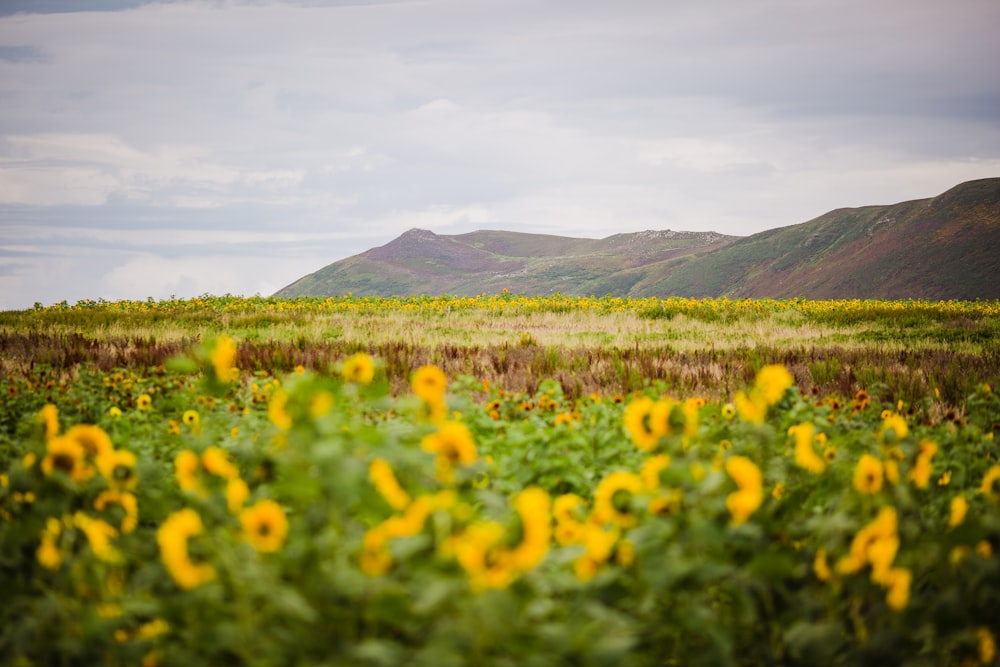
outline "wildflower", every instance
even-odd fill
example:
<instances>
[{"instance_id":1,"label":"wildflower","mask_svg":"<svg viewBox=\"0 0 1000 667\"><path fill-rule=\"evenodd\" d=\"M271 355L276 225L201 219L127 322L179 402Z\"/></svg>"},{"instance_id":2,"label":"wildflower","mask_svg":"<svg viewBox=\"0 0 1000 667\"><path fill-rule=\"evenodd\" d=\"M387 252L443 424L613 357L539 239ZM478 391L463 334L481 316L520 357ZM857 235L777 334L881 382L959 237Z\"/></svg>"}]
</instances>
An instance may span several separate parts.
<instances>
[{"instance_id":1,"label":"wildflower","mask_svg":"<svg viewBox=\"0 0 1000 667\"><path fill-rule=\"evenodd\" d=\"M42 408L38 414L38 420L42 423L45 437L46 440L50 440L59 434L58 408L55 405L48 403Z\"/></svg>"},{"instance_id":2,"label":"wildflower","mask_svg":"<svg viewBox=\"0 0 1000 667\"><path fill-rule=\"evenodd\" d=\"M763 501L762 476L758 467L748 458L741 456L735 456L728 458L725 464L726 471L737 484L738 489L727 496L726 505L732 515L732 525L737 526L745 523L751 514L757 510Z\"/></svg>"},{"instance_id":3,"label":"wildflower","mask_svg":"<svg viewBox=\"0 0 1000 667\"><path fill-rule=\"evenodd\" d=\"M893 568L886 574L886 579L883 585L888 589L886 600L889 607L896 611L899 611L906 607L909 601L912 577L912 573L907 568Z\"/></svg>"},{"instance_id":4,"label":"wildflower","mask_svg":"<svg viewBox=\"0 0 1000 667\"><path fill-rule=\"evenodd\" d=\"M108 415L113 419L117 419L121 417L122 413L121 409L117 406L111 406L108 411Z\"/></svg>"},{"instance_id":5,"label":"wildflower","mask_svg":"<svg viewBox=\"0 0 1000 667\"><path fill-rule=\"evenodd\" d=\"M421 447L426 451L436 455L436 463L438 467L439 476L445 481L450 481L453 469L456 464L472 465L477 460L477 451L472 435L466 426L460 422L448 421L441 425L438 431L425 436L421 442Z\"/></svg>"},{"instance_id":6,"label":"wildflower","mask_svg":"<svg viewBox=\"0 0 1000 667\"><path fill-rule=\"evenodd\" d=\"M739 390L734 397L735 408L741 419L747 422L759 424L763 424L767 415L768 405L758 393L751 392L750 394Z\"/></svg>"},{"instance_id":7,"label":"wildflower","mask_svg":"<svg viewBox=\"0 0 1000 667\"><path fill-rule=\"evenodd\" d=\"M110 438L105 431L98 426L94 425L81 425L72 426L66 433L64 437L75 439L83 448L86 457L92 458L96 458L107 453L113 449L113 445Z\"/></svg>"},{"instance_id":8,"label":"wildflower","mask_svg":"<svg viewBox=\"0 0 1000 667\"><path fill-rule=\"evenodd\" d=\"M377 458L372 461L369 467L369 477L379 493L395 510L404 510L411 500L409 495L399 484L389 463L385 459Z\"/></svg>"},{"instance_id":9,"label":"wildflower","mask_svg":"<svg viewBox=\"0 0 1000 667\"><path fill-rule=\"evenodd\" d=\"M927 487L933 470L931 461L937 450L937 446L934 442L927 440L922 440L919 445L919 451L913 468L909 472L907 476L908 480L912 481L917 487L923 489Z\"/></svg>"},{"instance_id":10,"label":"wildflower","mask_svg":"<svg viewBox=\"0 0 1000 667\"><path fill-rule=\"evenodd\" d=\"M238 371L234 366L237 354L237 345L234 340L227 336L223 335L216 339L215 344L210 354L210 360L217 380L222 383L228 383L233 381Z\"/></svg>"},{"instance_id":11,"label":"wildflower","mask_svg":"<svg viewBox=\"0 0 1000 667\"><path fill-rule=\"evenodd\" d=\"M785 366L777 364L763 367L758 373L755 380L755 388L760 391L765 403L769 406L774 405L780 401L786 392L794 384L794 379Z\"/></svg>"},{"instance_id":12,"label":"wildflower","mask_svg":"<svg viewBox=\"0 0 1000 667\"><path fill-rule=\"evenodd\" d=\"M820 548L816 553L813 564L813 569L814 573L819 580L825 582L831 577L831 571L827 559L826 549Z\"/></svg>"},{"instance_id":13,"label":"wildflower","mask_svg":"<svg viewBox=\"0 0 1000 667\"><path fill-rule=\"evenodd\" d=\"M138 481L135 473L136 457L133 452L126 450L113 449L99 456L96 461L97 468L113 489L130 490L135 488Z\"/></svg>"},{"instance_id":14,"label":"wildflower","mask_svg":"<svg viewBox=\"0 0 1000 667\"><path fill-rule=\"evenodd\" d=\"M950 503L950 508L948 524L949 528L955 528L963 523L968 509L968 503L963 495L958 495L953 498Z\"/></svg>"},{"instance_id":15,"label":"wildflower","mask_svg":"<svg viewBox=\"0 0 1000 667\"><path fill-rule=\"evenodd\" d=\"M117 505L121 507L124 512L119 528L123 534L128 534L134 531L137 525L138 519L138 510L137 499L135 495L131 493L114 490L104 490L95 499L93 505L97 511L102 512L109 508L112 505Z\"/></svg>"},{"instance_id":16,"label":"wildflower","mask_svg":"<svg viewBox=\"0 0 1000 667\"><path fill-rule=\"evenodd\" d=\"M197 432L200 425L200 416L197 411L190 409L184 412L182 416L182 422L192 430L192 431Z\"/></svg>"},{"instance_id":17,"label":"wildflower","mask_svg":"<svg viewBox=\"0 0 1000 667\"><path fill-rule=\"evenodd\" d=\"M146 393L142 393L137 399L136 403L136 407L140 410L147 410L151 408L152 399L150 395Z\"/></svg>"},{"instance_id":18,"label":"wildflower","mask_svg":"<svg viewBox=\"0 0 1000 667\"><path fill-rule=\"evenodd\" d=\"M284 431L291 429L293 423L291 415L287 412L286 407L288 399L288 395L284 390L278 389L273 395L268 402L268 416L270 420L279 430Z\"/></svg>"},{"instance_id":19,"label":"wildflower","mask_svg":"<svg viewBox=\"0 0 1000 667\"><path fill-rule=\"evenodd\" d=\"M102 520L93 518L82 512L78 511L73 516L73 525L84 532L88 540L91 550L98 559L110 563L118 563L121 559L121 553L111 545L110 540L118 536L118 532L114 527Z\"/></svg>"},{"instance_id":20,"label":"wildflower","mask_svg":"<svg viewBox=\"0 0 1000 667\"><path fill-rule=\"evenodd\" d=\"M513 504L518 514L521 526L521 541L511 549L512 564L519 572L526 572L536 567L544 558L548 551L551 531L550 497L543 489L536 487L529 487L515 497Z\"/></svg>"},{"instance_id":21,"label":"wildflower","mask_svg":"<svg viewBox=\"0 0 1000 667\"><path fill-rule=\"evenodd\" d=\"M997 483L1000 481L1000 465L992 465L989 469L983 479L980 488L981 493L987 496L991 501L995 502L1000 501L1000 484Z\"/></svg>"},{"instance_id":22,"label":"wildflower","mask_svg":"<svg viewBox=\"0 0 1000 667\"><path fill-rule=\"evenodd\" d=\"M825 460L816 453L813 447L813 438L815 427L811 422L804 422L788 428L788 434L793 436L795 442L794 455L796 464L805 469L815 474L821 474L825 469Z\"/></svg>"},{"instance_id":23,"label":"wildflower","mask_svg":"<svg viewBox=\"0 0 1000 667\"><path fill-rule=\"evenodd\" d=\"M891 412L889 415L883 417L883 423L880 429L879 438L884 444L892 444L901 440L906 437L909 431L905 418L900 415Z\"/></svg>"},{"instance_id":24,"label":"wildflower","mask_svg":"<svg viewBox=\"0 0 1000 667\"><path fill-rule=\"evenodd\" d=\"M655 448L661 437L665 436L669 430L668 422L671 404L663 400L654 402L651 398L643 396L635 399L627 406L623 416L623 423L634 443L640 450L649 451Z\"/></svg>"},{"instance_id":25,"label":"wildflower","mask_svg":"<svg viewBox=\"0 0 1000 667\"><path fill-rule=\"evenodd\" d=\"M594 506L591 518L599 525L610 524L623 527L628 527L635 524L636 518L631 508L631 499L633 494L637 494L643 491L644 485L641 476L625 471L616 471L607 475L598 485L594 492Z\"/></svg>"},{"instance_id":26,"label":"wildflower","mask_svg":"<svg viewBox=\"0 0 1000 667\"><path fill-rule=\"evenodd\" d=\"M645 489L651 491L657 489L660 485L660 476L663 470L669 467L671 460L669 455L660 454L647 459L643 464L639 474L643 482Z\"/></svg>"},{"instance_id":27,"label":"wildflower","mask_svg":"<svg viewBox=\"0 0 1000 667\"><path fill-rule=\"evenodd\" d=\"M60 550L56 543L61 533L62 528L62 524L56 517L49 517L46 521L46 526L41 535L41 541L36 553L36 557L40 565L50 570L56 570L60 568L62 563L62 555Z\"/></svg>"},{"instance_id":28,"label":"wildflower","mask_svg":"<svg viewBox=\"0 0 1000 667\"><path fill-rule=\"evenodd\" d=\"M254 505L243 510L240 514L240 522L248 539L257 551L269 553L277 551L283 546L288 534L288 522L284 510L279 504L272 500L265 499L258 502Z\"/></svg>"},{"instance_id":29,"label":"wildflower","mask_svg":"<svg viewBox=\"0 0 1000 667\"><path fill-rule=\"evenodd\" d=\"M869 454L863 454L859 460L856 466L853 479L853 484L856 490L861 493L874 495L880 492L882 488L883 482L884 467L882 462Z\"/></svg>"},{"instance_id":30,"label":"wildflower","mask_svg":"<svg viewBox=\"0 0 1000 667\"><path fill-rule=\"evenodd\" d=\"M197 474L201 466L200 460L197 454L190 450L183 450L176 455L174 462L175 478L180 488L185 491L194 491L200 489L200 483L198 479Z\"/></svg>"},{"instance_id":31,"label":"wildflower","mask_svg":"<svg viewBox=\"0 0 1000 667\"><path fill-rule=\"evenodd\" d=\"M210 446L202 453L201 460L202 467L210 474L227 479L232 479L239 476L238 468L230 461L229 451L217 446Z\"/></svg>"},{"instance_id":32,"label":"wildflower","mask_svg":"<svg viewBox=\"0 0 1000 667\"><path fill-rule=\"evenodd\" d=\"M370 384L374 378L375 370L375 365L373 359L368 355L361 351L345 360L342 369L342 376L347 381L365 385Z\"/></svg>"},{"instance_id":33,"label":"wildflower","mask_svg":"<svg viewBox=\"0 0 1000 667\"><path fill-rule=\"evenodd\" d=\"M447 379L443 371L435 366L425 365L415 371L411 380L411 386L413 393L426 403L434 405L443 402L447 384Z\"/></svg>"},{"instance_id":34,"label":"wildflower","mask_svg":"<svg viewBox=\"0 0 1000 667\"><path fill-rule=\"evenodd\" d=\"M203 533L204 528L200 515L192 508L185 508L170 515L157 530L157 542L160 549L161 559L172 578L182 588L188 590L202 586L215 578L215 568L209 563L194 563L189 557L189 540Z\"/></svg>"},{"instance_id":35,"label":"wildflower","mask_svg":"<svg viewBox=\"0 0 1000 667\"><path fill-rule=\"evenodd\" d=\"M87 481L93 474L93 470L84 461L85 450L79 441L65 436L55 436L46 443L46 454L41 463L41 469L46 476L50 476L57 469L75 482Z\"/></svg>"},{"instance_id":36,"label":"wildflower","mask_svg":"<svg viewBox=\"0 0 1000 667\"><path fill-rule=\"evenodd\" d=\"M239 477L234 477L227 481L225 496L226 496L227 508L230 514L236 515L239 513L250 494L249 488L245 481Z\"/></svg>"},{"instance_id":37,"label":"wildflower","mask_svg":"<svg viewBox=\"0 0 1000 667\"><path fill-rule=\"evenodd\" d=\"M978 651L980 663L984 665L988 665L992 664L996 656L996 640L993 634L987 626L979 626L976 632L978 640Z\"/></svg>"},{"instance_id":38,"label":"wildflower","mask_svg":"<svg viewBox=\"0 0 1000 667\"><path fill-rule=\"evenodd\" d=\"M727 403L722 406L720 413L722 417L727 420L732 420L736 415L736 407L731 403Z\"/></svg>"}]
</instances>

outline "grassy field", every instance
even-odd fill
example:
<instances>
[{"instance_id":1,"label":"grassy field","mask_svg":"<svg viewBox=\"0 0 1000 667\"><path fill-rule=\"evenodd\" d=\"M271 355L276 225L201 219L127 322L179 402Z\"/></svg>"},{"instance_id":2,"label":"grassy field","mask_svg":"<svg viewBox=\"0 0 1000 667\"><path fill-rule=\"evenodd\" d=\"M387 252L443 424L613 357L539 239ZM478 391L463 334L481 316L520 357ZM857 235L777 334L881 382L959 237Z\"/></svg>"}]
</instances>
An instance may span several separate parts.
<instances>
[{"instance_id":1,"label":"grassy field","mask_svg":"<svg viewBox=\"0 0 1000 667\"><path fill-rule=\"evenodd\" d=\"M279 300L212 297L188 300L65 304L0 315L0 664L216 665L996 665L1000 614L1000 460L995 438L1000 427L998 302L849 302L538 298L502 296Z\"/></svg>"}]
</instances>

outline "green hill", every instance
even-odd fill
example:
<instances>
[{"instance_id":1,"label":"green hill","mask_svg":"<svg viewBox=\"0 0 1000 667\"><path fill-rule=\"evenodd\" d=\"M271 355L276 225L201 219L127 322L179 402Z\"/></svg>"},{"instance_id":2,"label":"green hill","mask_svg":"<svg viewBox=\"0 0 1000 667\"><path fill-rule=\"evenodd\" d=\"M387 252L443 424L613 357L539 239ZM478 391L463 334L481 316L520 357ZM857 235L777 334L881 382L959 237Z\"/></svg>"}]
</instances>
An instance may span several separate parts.
<instances>
[{"instance_id":1,"label":"green hill","mask_svg":"<svg viewBox=\"0 0 1000 667\"><path fill-rule=\"evenodd\" d=\"M966 182L936 197L888 205L834 210L807 222L740 238L707 232L648 231L588 239L498 231L482 231L450 236L414 229L383 246L334 263L281 289L276 296L368 295L475 294L509 291L527 294L611 294L623 296L720 296L743 297L1000 299L1000 177Z\"/></svg>"}]
</instances>

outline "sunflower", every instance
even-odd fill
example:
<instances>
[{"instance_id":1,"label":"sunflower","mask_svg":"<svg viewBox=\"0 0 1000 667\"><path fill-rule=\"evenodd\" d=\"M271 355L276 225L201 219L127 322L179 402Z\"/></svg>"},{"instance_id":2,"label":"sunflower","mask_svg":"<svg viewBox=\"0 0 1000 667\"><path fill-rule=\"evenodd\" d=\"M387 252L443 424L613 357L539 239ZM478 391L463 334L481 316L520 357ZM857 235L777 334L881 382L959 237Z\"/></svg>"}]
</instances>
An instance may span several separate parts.
<instances>
[{"instance_id":1,"label":"sunflower","mask_svg":"<svg viewBox=\"0 0 1000 667\"><path fill-rule=\"evenodd\" d=\"M237 370L234 366L237 354L237 345L234 340L224 335L217 338L210 354L210 359L216 378L219 382L226 383L233 381Z\"/></svg>"},{"instance_id":2,"label":"sunflower","mask_svg":"<svg viewBox=\"0 0 1000 667\"><path fill-rule=\"evenodd\" d=\"M408 493L402 488L397 480L389 463L384 459L378 458L373 460L369 466L369 478L381 496L396 510L404 510L410 503L411 499Z\"/></svg>"},{"instance_id":3,"label":"sunflower","mask_svg":"<svg viewBox=\"0 0 1000 667\"><path fill-rule=\"evenodd\" d=\"M209 563L194 563L189 557L189 540L203 533L204 527L200 516L194 509L185 508L170 515L157 530L157 542L160 549L161 559L174 581L182 588L188 590L202 586L215 578L215 568Z\"/></svg>"},{"instance_id":4,"label":"sunflower","mask_svg":"<svg viewBox=\"0 0 1000 667\"><path fill-rule=\"evenodd\" d=\"M411 380L411 386L413 393L426 403L434 405L443 402L447 384L447 378L442 370L432 365L426 365L417 369L414 373Z\"/></svg>"},{"instance_id":5,"label":"sunflower","mask_svg":"<svg viewBox=\"0 0 1000 667\"><path fill-rule=\"evenodd\" d=\"M794 383L794 379L785 366L778 364L763 367L758 373L755 380L755 389L759 391L765 403L769 406L774 405L780 401L786 392Z\"/></svg>"},{"instance_id":6,"label":"sunflower","mask_svg":"<svg viewBox=\"0 0 1000 667\"><path fill-rule=\"evenodd\" d=\"M200 460L197 454L190 450L183 450L176 455L174 462L175 474L175 478L180 488L185 491L195 491L200 489L200 483L198 479L198 472L201 466Z\"/></svg>"},{"instance_id":7,"label":"sunflower","mask_svg":"<svg viewBox=\"0 0 1000 667\"><path fill-rule=\"evenodd\" d=\"M981 492L994 502L1000 501L1000 471L1000 465L992 465L989 469L983 479L980 488Z\"/></svg>"},{"instance_id":8,"label":"sunflower","mask_svg":"<svg viewBox=\"0 0 1000 667\"><path fill-rule=\"evenodd\" d=\"M85 456L92 459L97 458L109 452L113 449L112 441L106 432L98 426L94 425L84 425L82 424L73 426L66 432L65 437L75 439L84 449Z\"/></svg>"},{"instance_id":9,"label":"sunflower","mask_svg":"<svg viewBox=\"0 0 1000 667\"><path fill-rule=\"evenodd\" d=\"M607 475L598 485L594 492L594 505L592 513L592 520L598 525L610 524L623 527L629 527L635 524L636 519L631 507L631 500L633 495L643 492L645 486L641 477L637 474L625 471L616 471Z\"/></svg>"},{"instance_id":10,"label":"sunflower","mask_svg":"<svg viewBox=\"0 0 1000 667\"><path fill-rule=\"evenodd\" d=\"M522 540L511 551L514 567L523 572L535 568L547 554L552 533L550 508L551 504L549 494L539 487L531 487L518 494L513 503L520 519Z\"/></svg>"},{"instance_id":11,"label":"sunflower","mask_svg":"<svg viewBox=\"0 0 1000 667\"><path fill-rule=\"evenodd\" d=\"M248 539L257 551L269 553L279 551L286 540L288 532L288 522L284 509L273 500L265 499L258 502L254 505L243 510L240 514L240 522Z\"/></svg>"},{"instance_id":12,"label":"sunflower","mask_svg":"<svg viewBox=\"0 0 1000 667\"><path fill-rule=\"evenodd\" d=\"M421 446L425 451L435 454L439 476L445 481L450 481L452 472L456 464L471 465L477 460L477 450L471 433L465 425L459 422L449 421L442 424L439 430L424 437L421 442Z\"/></svg>"},{"instance_id":13,"label":"sunflower","mask_svg":"<svg viewBox=\"0 0 1000 667\"><path fill-rule=\"evenodd\" d=\"M363 352L360 352L344 360L342 371L342 376L347 381L365 385L370 384L374 378L375 370L375 364L372 358Z\"/></svg>"},{"instance_id":14,"label":"sunflower","mask_svg":"<svg viewBox=\"0 0 1000 667\"><path fill-rule=\"evenodd\" d=\"M54 517L49 517L46 521L46 528L42 531L40 544L36 552L36 557L40 565L50 570L56 570L60 568L62 563L62 554L57 544L57 541L62 531L62 522L58 519Z\"/></svg>"},{"instance_id":15,"label":"sunflower","mask_svg":"<svg viewBox=\"0 0 1000 667\"><path fill-rule=\"evenodd\" d=\"M249 488L245 481L238 477L228 479L225 492L228 510L231 514L236 515L241 511L244 503L250 494Z\"/></svg>"},{"instance_id":16,"label":"sunflower","mask_svg":"<svg viewBox=\"0 0 1000 667\"><path fill-rule=\"evenodd\" d=\"M48 403L38 412L38 420L43 426L46 441L54 438L59 432L58 408L53 404Z\"/></svg>"},{"instance_id":17,"label":"sunflower","mask_svg":"<svg viewBox=\"0 0 1000 667\"><path fill-rule=\"evenodd\" d=\"M57 469L75 482L83 482L93 477L93 469L84 462L85 451L82 444L78 440L64 436L55 436L46 443L46 454L41 463L41 469L46 476L50 476Z\"/></svg>"},{"instance_id":18,"label":"sunflower","mask_svg":"<svg viewBox=\"0 0 1000 667\"><path fill-rule=\"evenodd\" d=\"M668 434L671 403L665 400L655 401L648 397L644 396L635 399L628 404L623 415L623 425L638 449L650 451L656 447L662 437Z\"/></svg>"},{"instance_id":19,"label":"sunflower","mask_svg":"<svg viewBox=\"0 0 1000 667\"><path fill-rule=\"evenodd\" d=\"M117 563L121 561L121 553L111 545L111 539L118 536L118 531L112 526L103 520L93 518L81 511L77 511L73 517L73 525L85 534L92 551L99 560L109 563Z\"/></svg>"},{"instance_id":20,"label":"sunflower","mask_svg":"<svg viewBox=\"0 0 1000 667\"><path fill-rule=\"evenodd\" d=\"M232 479L240 476L237 467L230 461L229 451L217 446L209 446L202 454L201 459L201 463L204 469L211 474L226 479Z\"/></svg>"},{"instance_id":21,"label":"sunflower","mask_svg":"<svg viewBox=\"0 0 1000 667\"><path fill-rule=\"evenodd\" d=\"M963 523L968 510L968 502L963 495L957 495L950 501L949 512L949 518L948 522L949 528L954 528Z\"/></svg>"},{"instance_id":22,"label":"sunflower","mask_svg":"<svg viewBox=\"0 0 1000 667\"><path fill-rule=\"evenodd\" d=\"M123 535L135 531L138 520L138 508L136 496L131 493L114 490L104 490L94 500L94 509L100 512L107 510L113 505L119 506L125 512L119 527Z\"/></svg>"},{"instance_id":23,"label":"sunflower","mask_svg":"<svg viewBox=\"0 0 1000 667\"><path fill-rule=\"evenodd\" d=\"M746 522L750 515L758 509L763 501L762 475L758 467L748 458L741 456L733 456L726 460L725 467L726 471L737 485L738 489L727 496L726 505L732 516L732 525L740 525Z\"/></svg>"},{"instance_id":24,"label":"sunflower","mask_svg":"<svg viewBox=\"0 0 1000 667\"><path fill-rule=\"evenodd\" d=\"M190 409L184 412L182 416L182 422L192 430L192 431L197 432L200 424L200 415L196 410Z\"/></svg>"},{"instance_id":25,"label":"sunflower","mask_svg":"<svg viewBox=\"0 0 1000 667\"><path fill-rule=\"evenodd\" d=\"M873 495L880 492L883 486L884 466L882 461L869 454L863 454L860 458L856 466L853 479L853 484L856 490L861 493Z\"/></svg>"},{"instance_id":26,"label":"sunflower","mask_svg":"<svg viewBox=\"0 0 1000 667\"><path fill-rule=\"evenodd\" d=\"M825 470L826 464L825 459L817 454L813 446L815 427L811 422L805 422L789 427L788 434L792 436L795 442L794 451L794 457L797 465L815 474L820 474Z\"/></svg>"},{"instance_id":27,"label":"sunflower","mask_svg":"<svg viewBox=\"0 0 1000 667\"><path fill-rule=\"evenodd\" d=\"M139 410L147 410L151 408L152 400L151 396L147 393L143 393L137 398L136 405Z\"/></svg>"}]
</instances>

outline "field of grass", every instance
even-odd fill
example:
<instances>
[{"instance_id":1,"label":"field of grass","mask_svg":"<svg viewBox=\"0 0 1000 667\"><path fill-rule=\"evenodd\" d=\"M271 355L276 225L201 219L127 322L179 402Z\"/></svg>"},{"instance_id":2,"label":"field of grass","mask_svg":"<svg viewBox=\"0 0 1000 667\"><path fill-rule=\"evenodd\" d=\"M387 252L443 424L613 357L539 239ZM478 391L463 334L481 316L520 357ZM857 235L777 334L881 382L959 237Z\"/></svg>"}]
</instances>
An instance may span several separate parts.
<instances>
[{"instance_id":1,"label":"field of grass","mask_svg":"<svg viewBox=\"0 0 1000 667\"><path fill-rule=\"evenodd\" d=\"M210 297L188 300L65 304L0 315L0 664L246 665L996 665L1000 630L1000 458L994 437L1000 428L998 302L849 302L540 298L501 296L389 299L281 299Z\"/></svg>"}]
</instances>

